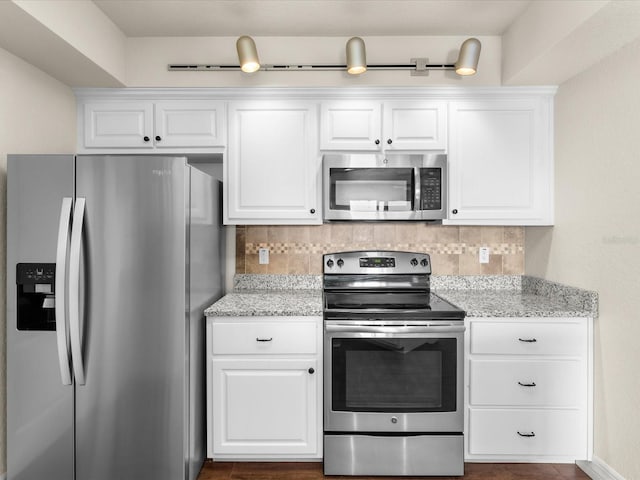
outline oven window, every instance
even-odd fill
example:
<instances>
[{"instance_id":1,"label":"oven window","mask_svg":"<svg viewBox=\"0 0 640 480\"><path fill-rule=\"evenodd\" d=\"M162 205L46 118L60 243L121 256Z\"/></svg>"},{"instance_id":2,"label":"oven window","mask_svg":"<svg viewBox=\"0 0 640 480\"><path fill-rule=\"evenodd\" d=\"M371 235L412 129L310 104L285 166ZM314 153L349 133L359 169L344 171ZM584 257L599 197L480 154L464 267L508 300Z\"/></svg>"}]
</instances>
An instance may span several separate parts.
<instances>
[{"instance_id":1,"label":"oven window","mask_svg":"<svg viewBox=\"0 0 640 480\"><path fill-rule=\"evenodd\" d=\"M331 352L332 374L332 411L393 412L447 412L456 410L456 338L432 339L400 338L369 338L359 339L333 338Z\"/></svg>"},{"instance_id":2,"label":"oven window","mask_svg":"<svg viewBox=\"0 0 640 480\"><path fill-rule=\"evenodd\" d=\"M414 173L412 168L330 168L329 202L331 210L374 211L392 211L413 210Z\"/></svg>"}]
</instances>

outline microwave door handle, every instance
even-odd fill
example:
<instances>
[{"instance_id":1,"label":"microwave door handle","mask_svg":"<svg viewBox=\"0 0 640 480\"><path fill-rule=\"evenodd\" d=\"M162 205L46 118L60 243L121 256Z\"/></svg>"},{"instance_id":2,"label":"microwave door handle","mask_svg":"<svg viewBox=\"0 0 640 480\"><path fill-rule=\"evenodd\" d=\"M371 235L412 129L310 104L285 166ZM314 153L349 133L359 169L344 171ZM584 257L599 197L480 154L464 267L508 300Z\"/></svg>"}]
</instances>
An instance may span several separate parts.
<instances>
[{"instance_id":1,"label":"microwave door handle","mask_svg":"<svg viewBox=\"0 0 640 480\"><path fill-rule=\"evenodd\" d=\"M418 211L422 210L421 205L421 184L420 171L420 167L416 166L414 169L414 206L413 210Z\"/></svg>"}]
</instances>

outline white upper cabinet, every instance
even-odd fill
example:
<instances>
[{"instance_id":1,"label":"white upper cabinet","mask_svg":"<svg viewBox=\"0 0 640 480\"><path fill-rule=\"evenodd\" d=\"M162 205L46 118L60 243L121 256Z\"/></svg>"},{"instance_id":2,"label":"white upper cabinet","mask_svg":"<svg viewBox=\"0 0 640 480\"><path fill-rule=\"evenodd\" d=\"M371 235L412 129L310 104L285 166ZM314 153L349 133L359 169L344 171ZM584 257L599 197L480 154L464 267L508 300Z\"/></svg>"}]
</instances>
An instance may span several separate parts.
<instances>
[{"instance_id":1,"label":"white upper cabinet","mask_svg":"<svg viewBox=\"0 0 640 480\"><path fill-rule=\"evenodd\" d=\"M229 152L224 165L224 214L225 224L318 224L322 222L320 194L320 157L318 153L317 128L317 107L316 103L283 100L271 101L254 100L243 102L231 102L229 109Z\"/></svg>"},{"instance_id":2,"label":"white upper cabinet","mask_svg":"<svg viewBox=\"0 0 640 480\"><path fill-rule=\"evenodd\" d=\"M212 147L226 145L226 121L223 102L196 100L190 101L164 101L155 103L155 146L161 148L184 147Z\"/></svg>"},{"instance_id":3,"label":"white upper cabinet","mask_svg":"<svg viewBox=\"0 0 640 480\"><path fill-rule=\"evenodd\" d=\"M168 100L159 102L145 101L92 102L84 103L82 109L84 126L81 147L94 151L94 149L108 150L113 149L177 149L181 150L224 146L226 142L226 123L224 103L219 101L195 100Z\"/></svg>"},{"instance_id":4,"label":"white upper cabinet","mask_svg":"<svg viewBox=\"0 0 640 480\"><path fill-rule=\"evenodd\" d=\"M450 135L449 140L449 224L553 225L553 172L551 99L547 97L456 101L450 103L449 114Z\"/></svg>"},{"instance_id":5,"label":"white upper cabinet","mask_svg":"<svg viewBox=\"0 0 640 480\"><path fill-rule=\"evenodd\" d=\"M394 150L446 150L446 102L426 101L390 101L386 102L370 101L336 101L322 103L321 122L321 150L352 150L371 151Z\"/></svg>"}]
</instances>

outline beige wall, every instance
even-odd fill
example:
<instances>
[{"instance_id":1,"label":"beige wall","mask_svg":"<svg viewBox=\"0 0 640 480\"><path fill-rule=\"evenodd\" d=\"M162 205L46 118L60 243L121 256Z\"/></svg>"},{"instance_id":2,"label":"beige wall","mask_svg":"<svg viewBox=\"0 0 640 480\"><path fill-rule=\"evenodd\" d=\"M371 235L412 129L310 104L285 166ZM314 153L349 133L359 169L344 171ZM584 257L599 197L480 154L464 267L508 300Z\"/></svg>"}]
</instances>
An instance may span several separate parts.
<instances>
[{"instance_id":1,"label":"beige wall","mask_svg":"<svg viewBox=\"0 0 640 480\"><path fill-rule=\"evenodd\" d=\"M75 151L76 135L76 124L75 99L70 88L62 84L4 50L0 49L0 130L0 303L1 307L0 314L0 472L6 471L6 349L5 327L6 257L6 157L9 153L71 153Z\"/></svg>"},{"instance_id":2,"label":"beige wall","mask_svg":"<svg viewBox=\"0 0 640 480\"><path fill-rule=\"evenodd\" d=\"M323 253L351 250L374 249L417 251L430 253L434 275L457 275L506 274L520 275L524 273L524 227L467 227L432 225L421 223L371 223L356 222L330 224L315 226L237 226L236 231L236 273L297 274L322 274L322 258ZM268 248L270 252L270 264L259 264L257 251L261 248ZM488 247L490 251L490 263L480 264L478 259L479 247Z\"/></svg>"},{"instance_id":3,"label":"beige wall","mask_svg":"<svg viewBox=\"0 0 640 480\"><path fill-rule=\"evenodd\" d=\"M640 361L640 144L640 90L637 85L640 74L640 42L636 42L560 86L555 103L556 224L554 228L527 228L526 233L526 273L565 283L598 291L600 300L600 315L595 325L595 454L626 479L640 479L640 413L640 377L637 372Z\"/></svg>"}]
</instances>

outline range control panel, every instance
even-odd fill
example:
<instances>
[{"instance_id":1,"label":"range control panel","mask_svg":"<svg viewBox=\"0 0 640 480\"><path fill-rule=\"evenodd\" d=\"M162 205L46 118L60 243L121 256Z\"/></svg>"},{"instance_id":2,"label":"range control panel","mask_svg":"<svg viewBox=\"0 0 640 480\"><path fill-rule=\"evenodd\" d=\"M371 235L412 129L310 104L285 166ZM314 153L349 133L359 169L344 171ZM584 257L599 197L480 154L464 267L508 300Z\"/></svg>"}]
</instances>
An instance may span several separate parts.
<instances>
[{"instance_id":1,"label":"range control panel","mask_svg":"<svg viewBox=\"0 0 640 480\"><path fill-rule=\"evenodd\" d=\"M328 274L362 274L373 273L396 274L431 274L431 264L429 255L425 253L413 252L379 251L350 251L327 254L323 255L323 273Z\"/></svg>"}]
</instances>

